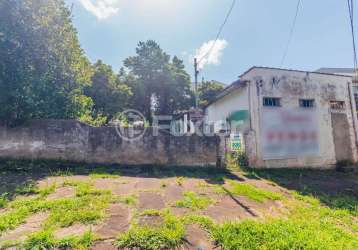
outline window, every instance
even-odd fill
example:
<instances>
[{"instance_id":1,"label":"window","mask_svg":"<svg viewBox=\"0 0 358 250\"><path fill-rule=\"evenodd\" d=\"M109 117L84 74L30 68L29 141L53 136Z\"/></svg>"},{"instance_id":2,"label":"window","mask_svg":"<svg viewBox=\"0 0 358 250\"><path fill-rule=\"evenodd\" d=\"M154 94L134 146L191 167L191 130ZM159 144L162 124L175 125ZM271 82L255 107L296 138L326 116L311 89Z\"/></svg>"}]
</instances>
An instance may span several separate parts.
<instances>
[{"instance_id":1,"label":"window","mask_svg":"<svg viewBox=\"0 0 358 250\"><path fill-rule=\"evenodd\" d=\"M330 105L331 109L336 110L343 110L345 109L345 105L344 101L330 101Z\"/></svg>"},{"instance_id":2,"label":"window","mask_svg":"<svg viewBox=\"0 0 358 250\"><path fill-rule=\"evenodd\" d=\"M313 108L315 103L314 100L315 99L300 99L299 102L299 106L303 108Z\"/></svg>"},{"instance_id":3,"label":"window","mask_svg":"<svg viewBox=\"0 0 358 250\"><path fill-rule=\"evenodd\" d=\"M279 107L281 106L280 99L281 98L276 98L264 97L263 100L263 106L274 107Z\"/></svg>"}]
</instances>

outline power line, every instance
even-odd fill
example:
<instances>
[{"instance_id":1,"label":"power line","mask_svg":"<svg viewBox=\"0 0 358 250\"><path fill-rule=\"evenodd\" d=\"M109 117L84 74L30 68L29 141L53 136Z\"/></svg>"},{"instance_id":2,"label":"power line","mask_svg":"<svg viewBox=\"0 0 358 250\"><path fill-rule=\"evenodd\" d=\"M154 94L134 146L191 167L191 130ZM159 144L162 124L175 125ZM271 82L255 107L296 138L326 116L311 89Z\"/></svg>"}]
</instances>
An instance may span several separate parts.
<instances>
[{"instance_id":1,"label":"power line","mask_svg":"<svg viewBox=\"0 0 358 250\"><path fill-rule=\"evenodd\" d=\"M348 9L349 13L350 25L352 38L353 50L354 65L355 73L358 74L357 69L357 53L356 48L354 23L354 11L353 0L347 0Z\"/></svg>"},{"instance_id":2,"label":"power line","mask_svg":"<svg viewBox=\"0 0 358 250\"><path fill-rule=\"evenodd\" d=\"M214 48L228 20L236 4L236 0L233 0L233 1L227 14L222 25L220 27L214 42L213 44L206 54L199 59L198 60L198 64L200 64L202 60L206 57L210 55L210 54Z\"/></svg>"},{"instance_id":3,"label":"power line","mask_svg":"<svg viewBox=\"0 0 358 250\"><path fill-rule=\"evenodd\" d=\"M301 0L298 0L297 2L295 14L291 28L289 35L289 37L285 48L284 53L282 58L280 67L282 67L286 59L288 52L290 44L292 40L293 35L297 20L299 11L300 9L301 4Z\"/></svg>"}]
</instances>

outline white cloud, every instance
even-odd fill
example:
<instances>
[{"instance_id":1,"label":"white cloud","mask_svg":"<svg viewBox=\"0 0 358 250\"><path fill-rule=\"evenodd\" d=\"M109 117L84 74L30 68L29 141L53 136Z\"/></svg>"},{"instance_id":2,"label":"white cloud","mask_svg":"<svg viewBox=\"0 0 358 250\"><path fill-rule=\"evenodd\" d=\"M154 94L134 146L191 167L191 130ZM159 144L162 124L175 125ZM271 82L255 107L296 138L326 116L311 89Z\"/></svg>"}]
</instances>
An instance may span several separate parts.
<instances>
[{"instance_id":1,"label":"white cloud","mask_svg":"<svg viewBox=\"0 0 358 250\"><path fill-rule=\"evenodd\" d=\"M99 19L105 19L110 17L118 13L119 9L119 4L120 0L79 0L83 7L94 15Z\"/></svg>"},{"instance_id":2,"label":"white cloud","mask_svg":"<svg viewBox=\"0 0 358 250\"><path fill-rule=\"evenodd\" d=\"M211 40L202 44L200 48L196 50L194 58L198 58L199 62L199 69L203 69L205 66L210 65L219 65L220 63L223 52L223 50L227 47L228 43L227 41L223 39L222 40L218 39L215 44L215 40ZM210 49L212 51L209 53Z\"/></svg>"}]
</instances>

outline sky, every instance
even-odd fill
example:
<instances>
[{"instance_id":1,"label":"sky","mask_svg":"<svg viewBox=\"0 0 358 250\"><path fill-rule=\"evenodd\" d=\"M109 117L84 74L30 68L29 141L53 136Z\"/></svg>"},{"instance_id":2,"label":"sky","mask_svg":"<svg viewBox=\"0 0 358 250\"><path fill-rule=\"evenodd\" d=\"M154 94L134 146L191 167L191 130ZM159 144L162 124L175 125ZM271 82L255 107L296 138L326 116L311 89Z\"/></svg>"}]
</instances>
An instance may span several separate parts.
<instances>
[{"instance_id":1,"label":"sky","mask_svg":"<svg viewBox=\"0 0 358 250\"><path fill-rule=\"evenodd\" d=\"M203 56L212 47L217 33L230 7L232 0L66 0L68 6L72 6L73 20L78 32L81 45L92 62L100 59L109 64L117 71L123 64L123 60L129 56L135 55L135 49L138 42L150 39L157 41L164 50L171 55L176 55L183 60L189 73L193 75L193 58ZM238 79L239 75L253 66L281 67L281 62L289 36L295 13L297 0L238 0L231 15L210 55L201 60L200 67L200 79L215 80L228 84ZM348 15L347 1L339 0L302 0L301 6L296 25L283 68L312 71L322 67L353 67L352 43Z\"/></svg>"}]
</instances>

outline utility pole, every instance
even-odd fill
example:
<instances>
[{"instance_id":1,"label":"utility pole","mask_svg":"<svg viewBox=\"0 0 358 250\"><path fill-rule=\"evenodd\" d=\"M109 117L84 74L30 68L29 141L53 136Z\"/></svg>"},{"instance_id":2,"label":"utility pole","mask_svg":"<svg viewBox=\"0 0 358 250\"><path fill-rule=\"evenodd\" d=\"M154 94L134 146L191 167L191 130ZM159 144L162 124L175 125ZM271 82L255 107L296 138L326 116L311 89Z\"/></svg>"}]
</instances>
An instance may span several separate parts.
<instances>
[{"instance_id":1,"label":"utility pole","mask_svg":"<svg viewBox=\"0 0 358 250\"><path fill-rule=\"evenodd\" d=\"M198 74L199 76L198 65L197 58L194 58L194 65L195 81L195 108L198 109Z\"/></svg>"}]
</instances>

